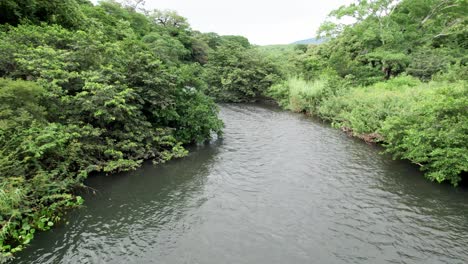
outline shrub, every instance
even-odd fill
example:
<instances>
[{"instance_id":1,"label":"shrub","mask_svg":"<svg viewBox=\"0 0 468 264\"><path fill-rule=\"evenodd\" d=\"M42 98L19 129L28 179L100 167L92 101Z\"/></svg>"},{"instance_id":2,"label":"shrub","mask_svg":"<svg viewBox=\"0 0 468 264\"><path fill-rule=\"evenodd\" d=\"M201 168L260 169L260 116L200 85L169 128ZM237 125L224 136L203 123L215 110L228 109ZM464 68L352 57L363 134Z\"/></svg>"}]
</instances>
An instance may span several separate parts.
<instances>
[{"instance_id":1,"label":"shrub","mask_svg":"<svg viewBox=\"0 0 468 264\"><path fill-rule=\"evenodd\" d=\"M393 153L395 157L407 159L422 166L422 169L427 171L427 178L441 182L446 180L455 185L461 180L461 174L468 171L468 151L467 147L468 139L468 90L466 82L459 82L454 84L440 83L433 83L431 89L424 94L424 98L416 103L409 105L407 111L402 111L398 114L387 119L380 130L385 138L387 151Z\"/></svg>"},{"instance_id":2,"label":"shrub","mask_svg":"<svg viewBox=\"0 0 468 264\"><path fill-rule=\"evenodd\" d=\"M415 78L405 76L401 76L390 80L386 82L380 82L368 87L360 87L346 90L342 93L324 100L319 108L319 114L333 122L334 126L341 127L352 130L354 135L358 136L377 132L386 118L393 115L397 115L400 111L405 111L405 107L413 103L411 102L417 99L419 94L423 88L418 89L414 87L421 83Z\"/></svg>"},{"instance_id":3,"label":"shrub","mask_svg":"<svg viewBox=\"0 0 468 264\"><path fill-rule=\"evenodd\" d=\"M468 89L466 81L459 81L455 83L437 82L424 83L413 77L403 75L384 82L380 82L366 87L345 87L349 82L332 78L309 82L296 78L292 78L269 89L268 94L277 100L282 107L298 112L306 111L332 122L333 125L367 141L378 141L383 143L389 153L393 154L395 158L407 159L420 165L427 173L427 177L438 182L449 181L456 186L461 179L461 175L468 170L468 151L467 147L468 137Z\"/></svg>"}]
</instances>

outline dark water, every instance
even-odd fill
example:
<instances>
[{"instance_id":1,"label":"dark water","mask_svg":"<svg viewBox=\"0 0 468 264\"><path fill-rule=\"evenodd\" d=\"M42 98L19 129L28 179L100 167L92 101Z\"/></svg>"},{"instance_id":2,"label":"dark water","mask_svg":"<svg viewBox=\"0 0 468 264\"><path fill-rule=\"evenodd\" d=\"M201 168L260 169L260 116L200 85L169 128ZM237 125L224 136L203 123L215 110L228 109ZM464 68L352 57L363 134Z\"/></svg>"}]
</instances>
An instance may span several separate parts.
<instances>
[{"instance_id":1,"label":"dark water","mask_svg":"<svg viewBox=\"0 0 468 264\"><path fill-rule=\"evenodd\" d=\"M406 162L392 161L387 155L379 155L380 149L349 138L342 133L298 115L262 106L246 105L224 105L221 113L226 125L224 139L194 149L189 157L156 167L149 164L135 172L90 178L87 184L97 191L86 194L86 207L68 214L68 223L37 236L30 247L19 254L15 263L292 263L468 263L468 190L427 182L417 169Z\"/></svg>"}]
</instances>

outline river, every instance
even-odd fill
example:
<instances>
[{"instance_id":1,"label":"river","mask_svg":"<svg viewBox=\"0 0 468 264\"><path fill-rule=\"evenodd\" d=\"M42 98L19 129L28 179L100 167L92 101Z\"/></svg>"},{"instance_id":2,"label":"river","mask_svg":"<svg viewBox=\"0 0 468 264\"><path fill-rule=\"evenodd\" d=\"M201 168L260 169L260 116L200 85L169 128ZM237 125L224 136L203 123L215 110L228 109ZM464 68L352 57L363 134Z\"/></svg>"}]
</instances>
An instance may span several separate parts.
<instances>
[{"instance_id":1,"label":"river","mask_svg":"<svg viewBox=\"0 0 468 264\"><path fill-rule=\"evenodd\" d=\"M466 188L454 188L446 184L437 184L426 180L416 167L405 161L393 161L389 155L381 155L382 149L348 137L343 133L317 121L268 106L248 104L232 105L221 105L221 115L226 125L223 138L201 146L193 147L188 157L157 166L147 163L140 169L133 172L91 177L86 182L91 188L84 193L86 207L69 212L63 223L52 230L38 234L29 247L18 254L13 263L188 263L192 264L249 263L259 264L288 263L468 263L468 192Z\"/></svg>"}]
</instances>

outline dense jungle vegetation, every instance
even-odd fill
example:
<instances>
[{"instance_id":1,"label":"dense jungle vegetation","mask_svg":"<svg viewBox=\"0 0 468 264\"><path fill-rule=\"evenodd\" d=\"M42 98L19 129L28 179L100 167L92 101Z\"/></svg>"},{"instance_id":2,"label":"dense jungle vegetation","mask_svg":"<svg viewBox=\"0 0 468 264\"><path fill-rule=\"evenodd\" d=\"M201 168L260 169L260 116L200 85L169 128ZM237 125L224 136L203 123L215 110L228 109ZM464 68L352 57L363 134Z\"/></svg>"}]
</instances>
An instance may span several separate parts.
<instances>
[{"instance_id":1,"label":"dense jungle vegetation","mask_svg":"<svg viewBox=\"0 0 468 264\"><path fill-rule=\"evenodd\" d=\"M89 174L95 172L109 173L134 169L147 159L159 163L186 155L185 145L210 139L215 134L221 135L223 124L218 118L215 101L232 102L246 102L265 97L274 98L283 108L318 116L353 135L369 141L382 143L396 158L407 159L421 166L429 179L457 185L468 170L468 156L467 17L467 0L361 0L333 11L320 30L321 36L327 40L324 44L257 47L241 36L220 36L214 33L202 33L192 29L185 18L172 11L144 10L138 7L139 1L128 1L127 5L110 0L95 5L87 0L1 0L0 8L0 253L7 258L27 245L37 231L49 229L58 222L66 209L81 205L84 200L75 193ZM353 17L353 24L338 23L344 17Z\"/></svg>"},{"instance_id":2,"label":"dense jungle vegetation","mask_svg":"<svg viewBox=\"0 0 468 264\"><path fill-rule=\"evenodd\" d=\"M73 193L91 172L109 173L134 169L144 160L150 159L158 163L186 155L185 144L204 141L221 132L223 125L217 116L217 106L209 95L233 101L243 101L259 95L277 79L276 71L245 38L236 36L220 36L214 33L205 34L192 30L186 19L171 11L137 10L138 6L122 5L114 1L104 1L96 6L85 0L1 0L0 5L0 200L0 252L6 257L23 248L33 237L36 231L49 229L58 221L66 208L80 205L83 199Z\"/></svg>"},{"instance_id":3,"label":"dense jungle vegetation","mask_svg":"<svg viewBox=\"0 0 468 264\"><path fill-rule=\"evenodd\" d=\"M441 182L447 181L456 186L468 170L468 67L468 21L467 17L468 5L467 0L360 0L350 5L339 8L331 13L328 20L322 24L319 34L330 41L318 46L308 46L301 45L291 48L274 46L262 48L275 61L289 62L281 67L286 70L288 78L270 88L266 93L277 100L282 107L299 112L305 112L331 122L334 126L366 141L382 143L395 158L407 159L420 166L429 179ZM339 23L343 18L352 19L352 24Z\"/></svg>"}]
</instances>

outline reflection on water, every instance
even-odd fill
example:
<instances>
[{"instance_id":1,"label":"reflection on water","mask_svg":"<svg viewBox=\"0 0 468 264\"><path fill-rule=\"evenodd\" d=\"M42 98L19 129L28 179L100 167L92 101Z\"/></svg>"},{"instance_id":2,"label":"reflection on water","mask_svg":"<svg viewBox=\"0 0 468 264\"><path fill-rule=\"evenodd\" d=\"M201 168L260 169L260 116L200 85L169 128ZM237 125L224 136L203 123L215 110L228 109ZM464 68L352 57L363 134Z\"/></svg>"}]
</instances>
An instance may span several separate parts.
<instances>
[{"instance_id":1,"label":"reflection on water","mask_svg":"<svg viewBox=\"0 0 468 264\"><path fill-rule=\"evenodd\" d=\"M194 148L189 157L159 166L147 164L135 172L89 178L87 184L91 187L85 195L87 207L71 212L67 218L68 222L49 232L41 233L29 248L20 253L14 263L466 263L468 239L468 215L467 190L428 182L417 169L406 162L394 161L387 155L379 155L382 149L349 138L342 133L318 122L270 107L255 105L223 105L221 115L226 124L224 139Z\"/></svg>"}]
</instances>

